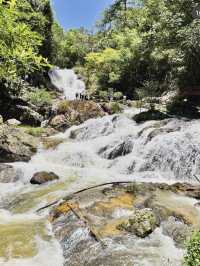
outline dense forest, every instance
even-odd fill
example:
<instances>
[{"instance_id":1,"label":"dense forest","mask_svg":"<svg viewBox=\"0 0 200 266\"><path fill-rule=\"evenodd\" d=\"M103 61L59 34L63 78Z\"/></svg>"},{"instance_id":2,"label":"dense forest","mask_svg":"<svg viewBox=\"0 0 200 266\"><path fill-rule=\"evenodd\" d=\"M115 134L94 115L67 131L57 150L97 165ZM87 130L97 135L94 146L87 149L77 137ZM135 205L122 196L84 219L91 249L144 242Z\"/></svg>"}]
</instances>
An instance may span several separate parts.
<instances>
[{"instance_id":1,"label":"dense forest","mask_svg":"<svg viewBox=\"0 0 200 266\"><path fill-rule=\"evenodd\" d=\"M161 96L164 92L174 90L199 90L200 76L200 20L192 17L192 9L199 4L199 0L174 0L170 1L162 0L117 0L104 11L101 20L97 22L95 30L91 32L83 28L79 29L72 29L65 32L53 18L53 14L49 0L22 0L18 1L17 0L1 1L0 10L0 56L1 60L0 69L0 81L1 87L0 94L5 95L19 95L24 83L26 88L30 86L36 87L49 88L47 71L54 65L61 67L73 68L84 77L87 88L96 95L106 96L111 88L118 95L124 94L130 99L147 96Z\"/></svg>"}]
</instances>

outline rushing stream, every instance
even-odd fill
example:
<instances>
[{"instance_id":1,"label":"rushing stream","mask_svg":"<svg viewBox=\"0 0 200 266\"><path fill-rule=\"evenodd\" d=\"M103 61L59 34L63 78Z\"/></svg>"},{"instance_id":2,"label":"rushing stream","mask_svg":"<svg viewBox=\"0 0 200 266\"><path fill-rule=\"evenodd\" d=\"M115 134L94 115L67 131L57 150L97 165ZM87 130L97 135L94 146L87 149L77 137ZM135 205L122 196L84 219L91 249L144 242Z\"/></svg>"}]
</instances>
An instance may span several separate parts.
<instances>
[{"instance_id":1,"label":"rushing stream","mask_svg":"<svg viewBox=\"0 0 200 266\"><path fill-rule=\"evenodd\" d=\"M169 265L179 266L184 252L174 246L173 240L163 234L161 229L157 229L148 239L140 240L130 236L117 240L112 238L103 240L109 243L107 250L102 251L101 246L93 241L87 228L77 228L66 241L65 245L67 252L64 263L63 250L55 238L47 218L49 209L39 213L35 212L40 208L62 198L70 193L89 186L114 181L133 181L137 180L162 182L169 183L177 180L194 182L193 175L199 174L200 164L200 122L171 119L160 121L152 121L137 125L131 117L140 110L132 108L125 110L123 114L102 117L90 120L79 126L74 126L64 133L51 137L52 141L58 139L60 144L56 147L47 150L41 144L36 155L27 163L13 163L15 167L22 170L23 174L17 183L1 184L0 189L0 264L6 266L62 266L65 262L65 266L86 265L82 257L84 257L89 265L104 265L98 259L100 254L106 258L108 265L133 265L144 266ZM84 93L85 85L72 70L54 68L49 73L52 83L58 90L62 91L67 99L73 100L77 93ZM59 181L40 186L34 186L30 184L31 177L38 171L54 172L60 177ZM86 249L87 254L77 254L77 244L82 241L86 241L90 245ZM113 213L113 219L119 219L127 213L121 208L117 213ZM187 208L192 210L194 202L188 202L188 199L181 199ZM199 219L194 209L195 219ZM70 219L64 223L70 225ZM76 221L72 219L72 224L76 225Z\"/></svg>"},{"instance_id":2,"label":"rushing stream","mask_svg":"<svg viewBox=\"0 0 200 266\"><path fill-rule=\"evenodd\" d=\"M64 196L73 191L92 185L115 180L139 180L173 182L177 180L194 182L193 174L200 175L200 124L199 120L188 121L173 119L161 121L152 121L137 125L131 118L132 114L139 110L133 109L128 109L123 114L104 117L90 120L79 126L71 128L64 133L52 138L62 139L62 143L54 149L46 150L41 146L30 162L26 163L14 163L15 167L22 169L24 174L20 181L14 184L1 184L0 189L1 194L0 229L0 264L6 266L10 265L27 266L58 266L63 265L62 249L52 235L51 228L46 218L47 211L36 215L37 209ZM162 259L162 254L170 254L172 259L179 258L182 252L174 247L172 240L168 240L160 231L156 231L152 236L148 244L144 245L144 240L141 240L141 245L137 246L137 250L143 258L142 262L136 265L158 265L155 262L151 264L147 257L145 263L145 254L151 251L155 255L155 249L159 253ZM41 170L52 171L59 175L60 181L42 186L32 186L29 182L33 174ZM128 251L133 244L134 240L128 239L126 247ZM115 252L121 248L110 243L110 248ZM132 265L131 260L127 258L128 262L122 265ZM79 232L75 237L82 237L83 232ZM159 238L162 244L157 248ZM165 265L179 265L177 262Z\"/></svg>"}]
</instances>

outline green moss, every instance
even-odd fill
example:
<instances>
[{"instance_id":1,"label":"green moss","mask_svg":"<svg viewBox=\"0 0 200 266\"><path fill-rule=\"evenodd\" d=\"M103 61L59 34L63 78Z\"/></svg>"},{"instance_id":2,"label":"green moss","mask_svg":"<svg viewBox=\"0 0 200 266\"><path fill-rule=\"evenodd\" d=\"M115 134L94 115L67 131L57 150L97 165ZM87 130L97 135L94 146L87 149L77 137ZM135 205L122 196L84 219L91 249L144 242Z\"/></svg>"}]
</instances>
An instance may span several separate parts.
<instances>
[{"instance_id":1,"label":"green moss","mask_svg":"<svg viewBox=\"0 0 200 266\"><path fill-rule=\"evenodd\" d=\"M35 137L39 137L43 135L45 133L45 129L40 127L36 127L26 126L23 125L18 127L23 128L26 133Z\"/></svg>"}]
</instances>

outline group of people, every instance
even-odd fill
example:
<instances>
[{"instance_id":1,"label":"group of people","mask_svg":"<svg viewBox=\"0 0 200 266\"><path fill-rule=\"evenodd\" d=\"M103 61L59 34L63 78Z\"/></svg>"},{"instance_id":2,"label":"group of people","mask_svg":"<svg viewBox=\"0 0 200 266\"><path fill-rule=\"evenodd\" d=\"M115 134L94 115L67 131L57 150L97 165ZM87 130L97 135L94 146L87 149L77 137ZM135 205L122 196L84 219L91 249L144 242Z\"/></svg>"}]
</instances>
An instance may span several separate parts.
<instances>
[{"instance_id":1,"label":"group of people","mask_svg":"<svg viewBox=\"0 0 200 266\"><path fill-rule=\"evenodd\" d=\"M89 95L88 95L84 93L77 93L75 94L76 100L90 100L90 99Z\"/></svg>"}]
</instances>

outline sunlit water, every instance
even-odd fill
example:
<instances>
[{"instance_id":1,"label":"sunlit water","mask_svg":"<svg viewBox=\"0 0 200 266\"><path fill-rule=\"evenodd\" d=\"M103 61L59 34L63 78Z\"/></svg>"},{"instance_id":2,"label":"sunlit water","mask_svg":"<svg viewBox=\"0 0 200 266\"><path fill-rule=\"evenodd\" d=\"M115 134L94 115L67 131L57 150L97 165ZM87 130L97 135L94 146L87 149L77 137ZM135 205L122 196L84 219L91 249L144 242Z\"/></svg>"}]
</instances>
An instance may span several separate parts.
<instances>
[{"instance_id":1,"label":"sunlit water","mask_svg":"<svg viewBox=\"0 0 200 266\"><path fill-rule=\"evenodd\" d=\"M189 121L174 119L147 122L138 125L130 118L138 109L127 110L124 114L103 117L90 120L79 126L74 127L55 137L62 138L63 142L54 149L46 150L41 147L29 163L15 163L14 166L23 170L23 175L20 181L14 184L1 184L0 189L0 258L0 265L35 266L58 266L63 265L63 258L61 248L52 235L51 228L46 218L48 210L36 215L37 209L59 199L71 192L96 184L112 181L132 181L137 180L173 183L177 180L195 182L193 175L200 175L200 120ZM149 240L150 246L159 239L159 248L148 248L148 244L144 250L142 239L140 249L143 259L138 258L135 265L156 265L146 263L144 253L159 251L159 253L168 254L174 259L181 256L182 252L174 247L173 241L165 237L160 231L156 231ZM33 174L41 170L54 172L61 178L57 182L41 186L32 186L29 182ZM121 144L127 152L116 157L115 154ZM110 243L113 250L123 247ZM175 264L166 263L166 265L179 265L180 261Z\"/></svg>"}]
</instances>

